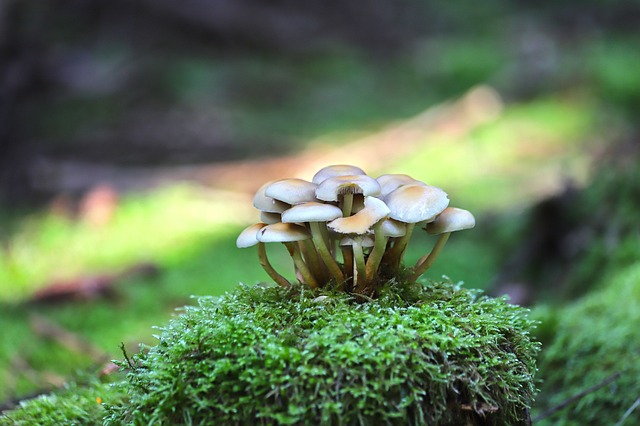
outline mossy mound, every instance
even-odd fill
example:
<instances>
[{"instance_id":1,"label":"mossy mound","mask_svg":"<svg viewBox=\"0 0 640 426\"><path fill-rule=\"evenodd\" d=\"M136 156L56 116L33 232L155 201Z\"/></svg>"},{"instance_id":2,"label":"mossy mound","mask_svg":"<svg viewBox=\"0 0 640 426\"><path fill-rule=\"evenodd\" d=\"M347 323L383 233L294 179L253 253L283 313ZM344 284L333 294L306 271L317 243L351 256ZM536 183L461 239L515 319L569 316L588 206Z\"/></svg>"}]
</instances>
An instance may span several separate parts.
<instances>
[{"instance_id":1,"label":"mossy mound","mask_svg":"<svg viewBox=\"0 0 640 426\"><path fill-rule=\"evenodd\" d=\"M189 307L160 331L159 344L129 359L130 372L125 386L129 395L127 404L111 407L105 424L434 424L441 425L484 424L488 425L525 424L535 390L533 377L539 344L531 339L530 332L534 325L523 308L510 305L504 300L484 297L448 282L438 282L426 286L389 284L378 300L359 304L346 294L326 293L321 296L299 288L287 291L270 287L244 287L220 298L202 297L197 307Z\"/></svg>"},{"instance_id":2,"label":"mossy mound","mask_svg":"<svg viewBox=\"0 0 640 426\"><path fill-rule=\"evenodd\" d=\"M556 312L549 310L544 321L552 327L554 334L549 345L545 347L541 362L541 373L544 383L538 410L542 412L586 391L586 394L574 403L550 416L542 424L572 426L598 424L607 425L640 425L640 408L633 409L624 417L628 410L633 408L640 395L640 309L638 305L640 298L640 263L636 262L634 266L624 269L605 280L606 286L592 293L573 305ZM604 382L609 382L606 386L596 387Z\"/></svg>"}]
</instances>

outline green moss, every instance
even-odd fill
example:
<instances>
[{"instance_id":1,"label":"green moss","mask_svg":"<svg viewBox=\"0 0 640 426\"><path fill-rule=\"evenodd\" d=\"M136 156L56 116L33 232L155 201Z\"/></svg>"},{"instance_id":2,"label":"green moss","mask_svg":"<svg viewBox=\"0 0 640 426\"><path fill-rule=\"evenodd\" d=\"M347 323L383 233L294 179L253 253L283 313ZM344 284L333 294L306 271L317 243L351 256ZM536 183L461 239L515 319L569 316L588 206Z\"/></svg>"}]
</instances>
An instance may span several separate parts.
<instances>
[{"instance_id":1,"label":"green moss","mask_svg":"<svg viewBox=\"0 0 640 426\"><path fill-rule=\"evenodd\" d=\"M573 305L560 311L548 310L543 311L543 321L555 324L555 332L550 344L545 346L541 362L541 375L544 383L538 408L542 412L602 382L618 372L621 376L609 385L588 393L575 403L549 417L541 424L574 426L590 424L616 424L640 396L640 364L638 360L640 355L640 310L637 305L640 298L640 262L633 266L622 270L609 279L606 287L589 295ZM635 409L623 425L640 424L640 410Z\"/></svg>"},{"instance_id":2,"label":"green moss","mask_svg":"<svg viewBox=\"0 0 640 426\"><path fill-rule=\"evenodd\" d=\"M63 389L22 402L16 409L4 413L0 419L0 426L24 426L37 424L42 426L75 425L90 425L101 424L105 411L104 404L111 404L120 403L125 394L119 389L108 383L101 383L96 380L84 385L70 384Z\"/></svg>"},{"instance_id":3,"label":"green moss","mask_svg":"<svg viewBox=\"0 0 640 426\"><path fill-rule=\"evenodd\" d=\"M523 424L535 390L533 379L538 344L531 339L529 332L533 326L524 309L510 305L502 299L491 299L449 283L431 283L428 287L390 284L377 301L357 303L344 294L324 293L325 298L299 288L290 291L262 286L244 287L220 298L200 297L198 306L188 308L161 330L158 345L140 353L128 361L131 368L126 386L130 399L127 404L112 407L106 424L372 424L462 424L484 412L486 424Z\"/></svg>"}]
</instances>

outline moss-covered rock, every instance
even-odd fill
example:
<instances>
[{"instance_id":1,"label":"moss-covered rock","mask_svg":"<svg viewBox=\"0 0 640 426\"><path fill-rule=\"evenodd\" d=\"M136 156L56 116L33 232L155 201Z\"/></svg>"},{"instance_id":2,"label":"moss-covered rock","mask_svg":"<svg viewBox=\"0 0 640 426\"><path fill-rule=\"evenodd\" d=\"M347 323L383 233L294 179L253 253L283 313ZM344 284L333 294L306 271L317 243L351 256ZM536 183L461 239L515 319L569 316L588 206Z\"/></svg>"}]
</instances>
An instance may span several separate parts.
<instances>
[{"instance_id":1,"label":"moss-covered rock","mask_svg":"<svg viewBox=\"0 0 640 426\"><path fill-rule=\"evenodd\" d=\"M426 286L390 284L378 300L358 304L346 294L326 293L321 296L299 288L288 290L265 287L244 287L220 298L200 297L198 306L188 308L161 330L158 345L128 359L128 403L110 407L106 424L429 424L449 425L472 424L525 424L535 390L533 377L539 344L531 339L530 331L534 325L522 308L510 305L502 299L490 299L445 281Z\"/></svg>"},{"instance_id":2,"label":"moss-covered rock","mask_svg":"<svg viewBox=\"0 0 640 426\"><path fill-rule=\"evenodd\" d=\"M638 305L640 298L640 262L604 279L605 286L597 290L570 306L558 311L549 308L542 317L544 323L549 324L550 344L545 347L541 361L541 375L544 383L540 398L538 409L542 412L586 391L586 394L575 402L549 416L541 424L572 426L597 424L606 425L618 424L628 410L632 408L640 396L640 309ZM630 412L623 425L640 425L640 407ZM606 385L593 389L604 382L610 382Z\"/></svg>"}]
</instances>

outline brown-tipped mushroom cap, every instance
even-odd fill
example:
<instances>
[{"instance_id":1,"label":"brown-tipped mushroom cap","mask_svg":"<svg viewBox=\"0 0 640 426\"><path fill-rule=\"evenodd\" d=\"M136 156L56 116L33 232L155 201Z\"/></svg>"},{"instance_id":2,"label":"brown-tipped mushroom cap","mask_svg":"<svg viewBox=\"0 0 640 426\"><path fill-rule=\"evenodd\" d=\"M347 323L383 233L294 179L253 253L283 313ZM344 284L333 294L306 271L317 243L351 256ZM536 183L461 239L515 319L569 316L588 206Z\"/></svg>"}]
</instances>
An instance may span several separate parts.
<instances>
[{"instance_id":1,"label":"brown-tipped mushroom cap","mask_svg":"<svg viewBox=\"0 0 640 426\"><path fill-rule=\"evenodd\" d=\"M380 193L380 186L376 180L366 175L345 175L343 176L337 176L324 180L317 188L315 194L318 199L325 201L337 201L339 195L352 194L362 194L366 196L373 196Z\"/></svg>"},{"instance_id":2,"label":"brown-tipped mushroom cap","mask_svg":"<svg viewBox=\"0 0 640 426\"><path fill-rule=\"evenodd\" d=\"M365 197L365 208L351 216L336 219L326 225L331 230L341 234L348 234L363 235L367 233L371 227L381 220L389 215L390 211L386 204L383 201L373 197Z\"/></svg>"},{"instance_id":3,"label":"brown-tipped mushroom cap","mask_svg":"<svg viewBox=\"0 0 640 426\"><path fill-rule=\"evenodd\" d=\"M312 182L318 184L329 178L338 176L355 175L367 175L360 167L349 165L330 165L332 166L327 166L319 170L312 178Z\"/></svg>"},{"instance_id":4,"label":"brown-tipped mushroom cap","mask_svg":"<svg viewBox=\"0 0 640 426\"><path fill-rule=\"evenodd\" d=\"M475 225L475 219L471 212L466 210L452 207L447 207L441 214L437 216L435 220L427 225L426 229L429 234L435 235L445 233L453 232L461 230L473 228Z\"/></svg>"},{"instance_id":5,"label":"brown-tipped mushroom cap","mask_svg":"<svg viewBox=\"0 0 640 426\"><path fill-rule=\"evenodd\" d=\"M311 238L311 236L307 229L302 226L290 223L275 223L277 224L267 225L257 232L257 240L264 243L273 242L292 242L305 240Z\"/></svg>"},{"instance_id":6,"label":"brown-tipped mushroom cap","mask_svg":"<svg viewBox=\"0 0 640 426\"><path fill-rule=\"evenodd\" d=\"M413 184L402 186L393 191L385 197L385 202L391 211L390 218L407 223L416 223L426 221L431 221L447 207L449 203L448 196L442 189L426 185L420 185Z\"/></svg>"},{"instance_id":7,"label":"brown-tipped mushroom cap","mask_svg":"<svg viewBox=\"0 0 640 426\"><path fill-rule=\"evenodd\" d=\"M413 184L418 185L427 185L422 182L413 178L408 175L404 174L385 174L380 176L376 179L381 187L381 191L378 197L383 198L390 193L401 186Z\"/></svg>"},{"instance_id":8,"label":"brown-tipped mushroom cap","mask_svg":"<svg viewBox=\"0 0 640 426\"><path fill-rule=\"evenodd\" d=\"M330 221L342 216L342 212L341 209L333 205L314 202L310 202L294 206L282 213L282 222L286 223L305 222L325 222Z\"/></svg>"},{"instance_id":9,"label":"brown-tipped mushroom cap","mask_svg":"<svg viewBox=\"0 0 640 426\"><path fill-rule=\"evenodd\" d=\"M271 185L275 181L270 181L261 186L256 193L254 197L253 202L254 207L261 211L271 213L280 213L284 211L290 207L288 204L281 201L276 200L271 197L267 196L265 193L266 188Z\"/></svg>"},{"instance_id":10,"label":"brown-tipped mushroom cap","mask_svg":"<svg viewBox=\"0 0 640 426\"><path fill-rule=\"evenodd\" d=\"M247 248L256 245L259 241L257 237L258 232L263 228L268 225L264 223L257 223L249 226L242 231L237 238L236 242L237 248Z\"/></svg>"},{"instance_id":11,"label":"brown-tipped mushroom cap","mask_svg":"<svg viewBox=\"0 0 640 426\"><path fill-rule=\"evenodd\" d=\"M292 178L275 181L266 187L265 191L265 195L274 199L290 204L298 204L317 200L315 197L315 192L317 185L311 182L306 181L302 179Z\"/></svg>"},{"instance_id":12,"label":"brown-tipped mushroom cap","mask_svg":"<svg viewBox=\"0 0 640 426\"><path fill-rule=\"evenodd\" d=\"M361 246L364 248L369 248L374 246L375 242L373 237L366 235L368 236L359 237L360 239ZM352 237L346 236L348 237L344 237L339 241L340 246L353 246L356 241L356 239Z\"/></svg>"}]
</instances>

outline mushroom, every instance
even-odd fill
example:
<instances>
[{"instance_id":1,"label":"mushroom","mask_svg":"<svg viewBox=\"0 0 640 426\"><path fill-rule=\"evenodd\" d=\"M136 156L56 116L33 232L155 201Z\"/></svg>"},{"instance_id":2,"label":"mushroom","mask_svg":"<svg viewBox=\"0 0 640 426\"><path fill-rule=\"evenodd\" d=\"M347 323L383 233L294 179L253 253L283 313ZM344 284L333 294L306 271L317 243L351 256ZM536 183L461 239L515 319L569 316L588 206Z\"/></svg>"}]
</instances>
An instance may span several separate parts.
<instances>
[{"instance_id":1,"label":"mushroom","mask_svg":"<svg viewBox=\"0 0 640 426\"><path fill-rule=\"evenodd\" d=\"M288 251L296 267L300 272L305 282L310 285L314 289L318 287L318 283L314 276L309 269L302 258L299 248L294 242L304 241L311 238L310 234L305 227L296 224L288 223L275 223L277 224L268 225L262 228L257 234L257 240L264 243L269 242L280 242L284 244Z\"/></svg>"},{"instance_id":2,"label":"mushroom","mask_svg":"<svg viewBox=\"0 0 640 426\"><path fill-rule=\"evenodd\" d=\"M381 231L376 231L374 226L380 222L388 216L391 211L383 201L368 195L364 201L365 207L353 216L338 218L328 223L327 227L335 232L353 237L354 241L352 246L355 266L354 267L355 285L356 291L363 291L367 281L366 266L362 249L362 242L363 238L373 226L375 234L376 241L379 237ZM376 251L375 245L372 254ZM384 252L384 245L381 250Z\"/></svg>"},{"instance_id":3,"label":"mushroom","mask_svg":"<svg viewBox=\"0 0 640 426\"><path fill-rule=\"evenodd\" d=\"M261 186L255 194L253 201L254 207L261 211L269 213L280 213L284 211L290 207L288 204L281 201L276 200L271 197L267 196L265 193L266 188L276 181L270 181Z\"/></svg>"},{"instance_id":4,"label":"mushroom","mask_svg":"<svg viewBox=\"0 0 640 426\"><path fill-rule=\"evenodd\" d=\"M315 197L315 193L317 186L316 184L301 179L293 178L278 180L270 184L265 190L265 195L279 201L292 205L313 201L317 201Z\"/></svg>"},{"instance_id":5,"label":"mushroom","mask_svg":"<svg viewBox=\"0 0 640 426\"><path fill-rule=\"evenodd\" d=\"M422 184L402 185L390 193L385 197L385 201L391 212L389 216L393 219L398 220L407 224L406 230L406 234L395 242L393 248L386 253L384 261L393 271L397 270L416 223L433 221L437 215L441 213L449 204L449 200L447 195L442 189Z\"/></svg>"},{"instance_id":6,"label":"mushroom","mask_svg":"<svg viewBox=\"0 0 640 426\"><path fill-rule=\"evenodd\" d=\"M380 176L376 179L381 187L381 191L378 197L383 198L393 191L401 186L406 185L414 184L421 185L427 185L422 182L413 178L408 175L404 174L385 174Z\"/></svg>"},{"instance_id":7,"label":"mushroom","mask_svg":"<svg viewBox=\"0 0 640 426\"><path fill-rule=\"evenodd\" d=\"M386 249L387 243L389 237L394 238L403 237L406 233L406 224L402 222L387 218L387 219L380 222L373 227L373 231L375 235L375 244L374 249L371 253L366 263L366 270L367 282L370 283L376 279L378 274L378 269Z\"/></svg>"},{"instance_id":8,"label":"mushroom","mask_svg":"<svg viewBox=\"0 0 640 426\"><path fill-rule=\"evenodd\" d=\"M246 228L237 236L236 244L238 248L247 248L258 244L258 256L260 264L267 273L276 283L285 288L290 287L291 286L290 282L275 270L267 258L265 244L259 241L257 237L258 232L268 225L264 223L257 223Z\"/></svg>"},{"instance_id":9,"label":"mushroom","mask_svg":"<svg viewBox=\"0 0 640 426\"><path fill-rule=\"evenodd\" d=\"M366 175L346 175L342 176L337 176L324 180L317 188L315 194L318 199L325 201L338 201L341 206L344 217L350 216L352 212L354 194L361 194L364 196L374 196L380 194L380 186L376 180Z\"/></svg>"},{"instance_id":10,"label":"mushroom","mask_svg":"<svg viewBox=\"0 0 640 426\"><path fill-rule=\"evenodd\" d=\"M331 221L342 216L342 212L340 208L332 205L315 202L310 202L297 205L282 213L282 222L287 223L302 222L309 223L313 242L320 256L334 278L341 284L344 280L344 275L342 271L331 254L327 245L328 235L326 226L326 222Z\"/></svg>"},{"instance_id":11,"label":"mushroom","mask_svg":"<svg viewBox=\"0 0 640 426\"><path fill-rule=\"evenodd\" d=\"M318 184L322 183L325 180L332 177L350 175L367 175L360 167L349 165L332 165L321 168L313 177L312 180L313 183Z\"/></svg>"},{"instance_id":12,"label":"mushroom","mask_svg":"<svg viewBox=\"0 0 640 426\"><path fill-rule=\"evenodd\" d=\"M273 224L281 222L281 214L279 213L261 211L260 214L260 221L266 224Z\"/></svg>"},{"instance_id":13,"label":"mushroom","mask_svg":"<svg viewBox=\"0 0 640 426\"><path fill-rule=\"evenodd\" d=\"M473 228L475 225L475 218L469 211L462 209L452 207L448 207L432 222L427 224L426 229L429 234L436 235L440 235L431 252L419 259L415 266L412 274L409 278L409 281L415 281L431 267L444 247L451 233L456 231Z\"/></svg>"}]
</instances>

